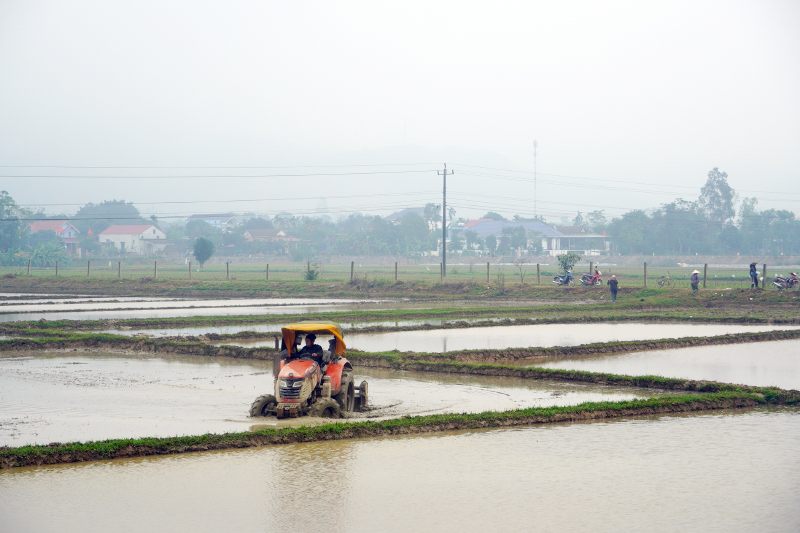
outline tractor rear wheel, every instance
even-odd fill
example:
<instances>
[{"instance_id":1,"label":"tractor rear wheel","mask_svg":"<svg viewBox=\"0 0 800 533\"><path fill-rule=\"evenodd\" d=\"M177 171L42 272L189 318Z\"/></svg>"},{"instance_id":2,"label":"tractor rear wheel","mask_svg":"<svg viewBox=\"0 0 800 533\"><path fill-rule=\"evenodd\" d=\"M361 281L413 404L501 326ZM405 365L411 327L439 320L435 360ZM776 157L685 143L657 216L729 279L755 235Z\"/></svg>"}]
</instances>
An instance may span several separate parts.
<instances>
[{"instance_id":1,"label":"tractor rear wheel","mask_svg":"<svg viewBox=\"0 0 800 533\"><path fill-rule=\"evenodd\" d=\"M274 412L277 405L277 401L274 395L269 394L258 397L252 404L250 410L250 417L265 416L270 412Z\"/></svg>"},{"instance_id":2,"label":"tractor rear wheel","mask_svg":"<svg viewBox=\"0 0 800 533\"><path fill-rule=\"evenodd\" d=\"M321 398L310 407L309 416L325 418L341 418L341 412L339 404L334 399L328 398Z\"/></svg>"}]
</instances>

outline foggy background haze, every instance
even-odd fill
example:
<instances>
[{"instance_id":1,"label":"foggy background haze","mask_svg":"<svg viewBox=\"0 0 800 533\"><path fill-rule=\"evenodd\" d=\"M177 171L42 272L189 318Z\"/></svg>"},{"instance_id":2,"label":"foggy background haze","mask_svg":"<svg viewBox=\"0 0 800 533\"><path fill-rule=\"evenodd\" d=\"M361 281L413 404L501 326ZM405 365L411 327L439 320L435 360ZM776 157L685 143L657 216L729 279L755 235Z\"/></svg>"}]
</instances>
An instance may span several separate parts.
<instances>
[{"instance_id":1,"label":"foggy background haze","mask_svg":"<svg viewBox=\"0 0 800 533\"><path fill-rule=\"evenodd\" d=\"M725 171L740 197L757 196L760 208L798 209L800 154L800 5L796 2L294 2L48 2L3 0L0 6L0 185L22 206L45 206L47 213L74 213L83 203L114 199L134 202L143 215L179 216L205 212L312 213L323 196L334 214L361 211L384 215L403 208L441 202L441 178L435 174L445 161L457 173L448 180L448 203L460 217L475 218L490 210L533 215L533 140L538 139L538 213L553 221L602 208L610 218L631 209L655 207L679 197L695 200L712 167ZM88 167L202 167L198 168L33 168L46 165Z\"/></svg>"}]
</instances>

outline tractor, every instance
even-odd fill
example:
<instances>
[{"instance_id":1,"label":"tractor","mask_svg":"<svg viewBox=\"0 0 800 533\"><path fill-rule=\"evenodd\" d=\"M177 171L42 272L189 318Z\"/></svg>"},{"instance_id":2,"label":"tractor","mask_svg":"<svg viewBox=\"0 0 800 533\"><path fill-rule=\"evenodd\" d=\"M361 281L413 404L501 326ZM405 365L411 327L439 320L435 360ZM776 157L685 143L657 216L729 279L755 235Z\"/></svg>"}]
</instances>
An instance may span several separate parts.
<instances>
[{"instance_id":1,"label":"tractor","mask_svg":"<svg viewBox=\"0 0 800 533\"><path fill-rule=\"evenodd\" d=\"M339 325L331 322L309 322L290 325L282 328L281 350L277 356L273 372L275 376L274 393L260 396L251 404L250 417L275 415L278 419L293 418L305 415L327 418L341 418L351 412L365 410L368 400L368 384L364 380L357 387L353 381L352 366L344 356L346 348ZM328 350L320 350L318 345L312 346L317 337L328 338ZM303 350L298 349L303 333L311 341L309 349Z\"/></svg>"}]
</instances>

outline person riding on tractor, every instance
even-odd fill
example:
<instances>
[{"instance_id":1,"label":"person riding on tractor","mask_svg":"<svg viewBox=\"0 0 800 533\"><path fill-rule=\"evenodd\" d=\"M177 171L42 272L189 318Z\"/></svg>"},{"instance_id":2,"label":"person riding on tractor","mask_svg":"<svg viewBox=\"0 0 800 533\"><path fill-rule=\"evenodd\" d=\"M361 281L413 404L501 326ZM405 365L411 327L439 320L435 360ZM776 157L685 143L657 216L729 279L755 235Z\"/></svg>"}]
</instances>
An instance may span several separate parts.
<instances>
[{"instance_id":1,"label":"person riding on tractor","mask_svg":"<svg viewBox=\"0 0 800 533\"><path fill-rule=\"evenodd\" d=\"M291 354L287 357L292 357L292 355L298 358L304 357L314 359L321 367L323 362L323 350L321 346L313 342L316 340L316 335L310 332L305 338L305 346L299 351L294 354Z\"/></svg>"}]
</instances>

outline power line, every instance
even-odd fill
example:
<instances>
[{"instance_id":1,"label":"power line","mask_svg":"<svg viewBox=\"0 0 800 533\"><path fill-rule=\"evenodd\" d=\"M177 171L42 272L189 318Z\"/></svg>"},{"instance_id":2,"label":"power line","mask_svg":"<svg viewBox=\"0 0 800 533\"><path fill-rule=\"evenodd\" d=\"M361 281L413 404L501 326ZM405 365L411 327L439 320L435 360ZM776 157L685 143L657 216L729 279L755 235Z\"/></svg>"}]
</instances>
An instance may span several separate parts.
<instances>
[{"instance_id":1,"label":"power line","mask_svg":"<svg viewBox=\"0 0 800 533\"><path fill-rule=\"evenodd\" d=\"M60 175L0 175L0 178L25 178L48 179L102 179L106 180L127 179L180 179L225 178L242 178L305 177L348 176L367 175L390 174L428 173L432 170L408 170L406 171L387 171L365 172L331 173L282 174L240 175L232 175L228 174L216 175L183 175L179 176L173 175L145 176L82 176Z\"/></svg>"}]
</instances>

